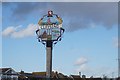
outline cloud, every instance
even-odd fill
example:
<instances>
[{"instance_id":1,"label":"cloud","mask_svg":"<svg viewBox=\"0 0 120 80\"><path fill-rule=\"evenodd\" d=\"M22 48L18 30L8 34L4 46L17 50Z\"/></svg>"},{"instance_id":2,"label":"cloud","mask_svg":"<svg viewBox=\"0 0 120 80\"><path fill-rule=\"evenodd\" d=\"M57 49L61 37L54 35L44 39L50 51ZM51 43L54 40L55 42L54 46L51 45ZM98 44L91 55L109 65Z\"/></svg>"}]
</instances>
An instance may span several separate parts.
<instances>
[{"instance_id":1,"label":"cloud","mask_svg":"<svg viewBox=\"0 0 120 80\"><path fill-rule=\"evenodd\" d=\"M108 29L112 28L115 25L119 23L117 23L118 19L118 3L116 2L71 2L73 3L69 2L38 2L28 2L26 3L22 2L20 3L12 3L12 5L16 5L16 7L12 9L12 19L16 19L27 20L28 15L29 16L33 16L33 17L37 16L41 16L48 13L46 12L49 10L53 10L54 12L55 13L59 15L63 18L63 23L64 27L66 30L67 31L72 32L70 31L75 31L80 29L84 29L91 28L91 23L95 25L96 26L103 26ZM34 13L34 16L31 14ZM9 4L8 2L8 6L9 8ZM5 10L4 8L3 10Z\"/></svg>"},{"instance_id":2,"label":"cloud","mask_svg":"<svg viewBox=\"0 0 120 80\"><path fill-rule=\"evenodd\" d=\"M4 30L3 29L2 35L8 37L9 36L14 38L18 38L29 37L34 35L35 31L36 30L38 25L34 24L29 24L26 28L22 29L19 29L22 27L18 26L20 27L9 27Z\"/></svg>"},{"instance_id":3,"label":"cloud","mask_svg":"<svg viewBox=\"0 0 120 80\"><path fill-rule=\"evenodd\" d=\"M43 9L42 4L43 3L39 3L39 6L38 3L28 3L30 2L26 3L21 2L17 3L16 7L17 6L18 7L14 8L13 13L12 15L16 17L14 18L20 18L18 19L24 20L25 18L26 17L30 15L31 13L35 12L39 12L39 9ZM44 8L45 8L45 7L44 6Z\"/></svg>"},{"instance_id":4,"label":"cloud","mask_svg":"<svg viewBox=\"0 0 120 80\"><path fill-rule=\"evenodd\" d=\"M13 26L6 28L2 33L3 36L8 36L15 32L17 28L18 27L11 27Z\"/></svg>"},{"instance_id":5,"label":"cloud","mask_svg":"<svg viewBox=\"0 0 120 80\"><path fill-rule=\"evenodd\" d=\"M73 31L81 29L86 29L91 27L91 25L89 24L93 23L98 26L101 26L99 25L103 26L108 29L112 28L116 23L117 25L118 18L117 20L118 14L118 12L117 3L112 3L106 2L108 3L96 2L93 3L91 2L92 3L88 2L83 3L85 2L81 3L69 3L71 4L63 3L57 3L53 6L57 6L57 9L53 7L56 12L59 12L60 15L60 11L63 15L64 17L65 15L66 19L64 19L68 21L67 28L69 31ZM64 9L62 9L62 7L63 5L64 7ZM61 4L62 6L60 6Z\"/></svg>"},{"instance_id":6,"label":"cloud","mask_svg":"<svg viewBox=\"0 0 120 80\"><path fill-rule=\"evenodd\" d=\"M82 64L84 65L78 66L78 67L74 69L75 74L79 74L77 73L81 72L83 76L83 74L87 75L87 77L93 76L96 77L103 77L103 75L106 75L108 77L114 77L110 75L113 73L114 73L114 76L117 76L118 70L117 71L116 67L104 66L94 67L96 66L91 67L91 66L87 64Z\"/></svg>"},{"instance_id":7,"label":"cloud","mask_svg":"<svg viewBox=\"0 0 120 80\"><path fill-rule=\"evenodd\" d=\"M75 66L78 68L75 68L74 72L75 70L75 73L88 71L89 69L87 65L88 61L88 59L84 57L81 57L75 61Z\"/></svg>"},{"instance_id":8,"label":"cloud","mask_svg":"<svg viewBox=\"0 0 120 80\"><path fill-rule=\"evenodd\" d=\"M10 9L9 13L10 11L10 13L9 17L11 21L25 21L29 18L27 17L33 16L34 18L37 14L38 17L40 14L45 14L44 10L45 12L45 10L48 11L44 8L46 8L46 3L43 4L41 1L41 3L37 2L15 2L17 3L11 2L12 3L8 2L4 2L6 3L2 3L3 13L6 12L6 9ZM32 15L35 14L34 16Z\"/></svg>"},{"instance_id":9,"label":"cloud","mask_svg":"<svg viewBox=\"0 0 120 80\"><path fill-rule=\"evenodd\" d=\"M91 76L92 76L96 77L94 76L98 77L102 77L103 75L104 74L105 74L110 77L113 72L116 73L117 73L116 70L117 72L116 67L112 67L111 65L111 67L107 66L102 66L96 67L98 66L92 66L88 65L88 59L84 57L81 57L75 61L75 67L74 65L75 69L74 67L74 73L77 74L80 72L83 74L85 74L90 77Z\"/></svg>"},{"instance_id":10,"label":"cloud","mask_svg":"<svg viewBox=\"0 0 120 80\"><path fill-rule=\"evenodd\" d=\"M86 64L88 62L87 58L81 57L77 60L76 59L75 65L80 66Z\"/></svg>"},{"instance_id":11,"label":"cloud","mask_svg":"<svg viewBox=\"0 0 120 80\"><path fill-rule=\"evenodd\" d=\"M84 72L89 71L89 69L86 64L82 64L82 65L75 69L76 74L77 73L80 72Z\"/></svg>"}]
</instances>

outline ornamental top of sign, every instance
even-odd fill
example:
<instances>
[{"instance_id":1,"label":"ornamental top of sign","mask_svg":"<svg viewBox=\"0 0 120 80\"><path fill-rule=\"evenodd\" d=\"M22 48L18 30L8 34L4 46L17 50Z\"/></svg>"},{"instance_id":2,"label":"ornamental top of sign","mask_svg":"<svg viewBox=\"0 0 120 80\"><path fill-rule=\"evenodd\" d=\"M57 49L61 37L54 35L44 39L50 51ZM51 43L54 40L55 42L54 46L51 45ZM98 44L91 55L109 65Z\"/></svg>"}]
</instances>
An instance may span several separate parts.
<instances>
[{"instance_id":1,"label":"ornamental top of sign","mask_svg":"<svg viewBox=\"0 0 120 80\"><path fill-rule=\"evenodd\" d=\"M39 21L38 23L39 25L38 30L37 28L36 33L38 37L38 41L43 43L44 45L47 41L51 41L55 43L55 44L59 41L60 41L62 37L61 37L65 30L62 28L62 22L63 22L62 18L61 18L56 14L53 13L53 11L48 11L48 14L44 15Z\"/></svg>"},{"instance_id":2,"label":"ornamental top of sign","mask_svg":"<svg viewBox=\"0 0 120 80\"><path fill-rule=\"evenodd\" d=\"M43 16L39 21L38 23L40 26L47 25L61 25L63 21L62 18L60 18L57 14L53 14L53 11L48 11L48 14Z\"/></svg>"}]
</instances>

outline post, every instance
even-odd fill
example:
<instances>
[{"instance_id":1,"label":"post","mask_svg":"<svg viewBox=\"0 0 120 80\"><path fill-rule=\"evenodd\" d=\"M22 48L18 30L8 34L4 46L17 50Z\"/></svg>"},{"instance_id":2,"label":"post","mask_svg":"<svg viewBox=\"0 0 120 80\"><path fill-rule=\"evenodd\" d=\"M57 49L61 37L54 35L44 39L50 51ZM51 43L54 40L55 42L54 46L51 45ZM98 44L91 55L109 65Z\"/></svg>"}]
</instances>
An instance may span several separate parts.
<instances>
[{"instance_id":1,"label":"post","mask_svg":"<svg viewBox=\"0 0 120 80\"><path fill-rule=\"evenodd\" d=\"M46 43L46 78L50 79L52 75L51 76L52 72L52 41L50 40L49 39Z\"/></svg>"},{"instance_id":2,"label":"post","mask_svg":"<svg viewBox=\"0 0 120 80\"><path fill-rule=\"evenodd\" d=\"M62 18L60 18L57 14L53 14L53 11L48 11L48 14L43 16L39 21L39 23L38 21L39 27L36 31L38 41L44 44L45 46L46 44L46 76L47 80L52 80L49 78L52 78L52 45L58 43L56 42L61 41L61 38L63 37L61 37L65 30L62 28L62 21L63 23Z\"/></svg>"}]
</instances>

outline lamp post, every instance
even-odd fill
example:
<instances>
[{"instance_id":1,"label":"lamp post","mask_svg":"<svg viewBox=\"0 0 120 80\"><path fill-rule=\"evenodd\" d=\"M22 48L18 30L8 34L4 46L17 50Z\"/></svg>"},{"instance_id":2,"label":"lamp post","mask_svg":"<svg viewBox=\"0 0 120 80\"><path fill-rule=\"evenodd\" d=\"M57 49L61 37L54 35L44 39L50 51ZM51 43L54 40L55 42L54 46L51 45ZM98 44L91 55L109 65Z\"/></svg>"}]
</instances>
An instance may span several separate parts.
<instances>
[{"instance_id":1,"label":"lamp post","mask_svg":"<svg viewBox=\"0 0 120 80\"><path fill-rule=\"evenodd\" d=\"M38 21L39 27L36 31L38 41L45 45L46 45L46 78L50 78L49 79L53 76L51 75L52 73L52 52L53 44L55 44L59 41L61 41L62 35L64 32L65 31L62 27L62 22L63 22L61 18L56 14L53 14L53 11L48 11L48 14L43 16L39 21L39 23Z\"/></svg>"}]
</instances>

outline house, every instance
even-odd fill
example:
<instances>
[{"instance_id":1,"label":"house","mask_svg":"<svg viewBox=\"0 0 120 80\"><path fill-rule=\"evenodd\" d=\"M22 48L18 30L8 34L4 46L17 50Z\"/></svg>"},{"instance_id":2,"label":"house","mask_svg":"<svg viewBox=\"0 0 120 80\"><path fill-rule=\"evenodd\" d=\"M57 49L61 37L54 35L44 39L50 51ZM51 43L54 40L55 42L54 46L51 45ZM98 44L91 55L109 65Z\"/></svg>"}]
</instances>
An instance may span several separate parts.
<instances>
[{"instance_id":1,"label":"house","mask_svg":"<svg viewBox=\"0 0 120 80\"><path fill-rule=\"evenodd\" d=\"M20 75L11 68L0 68L0 80L12 80L10 79L14 80L18 80L18 75Z\"/></svg>"},{"instance_id":2,"label":"house","mask_svg":"<svg viewBox=\"0 0 120 80\"><path fill-rule=\"evenodd\" d=\"M53 70L51 77L52 80L58 80L56 79L63 80L68 80L69 77L61 73L55 72ZM31 74L35 77L37 77L45 79L46 77L46 72L34 72Z\"/></svg>"},{"instance_id":3,"label":"house","mask_svg":"<svg viewBox=\"0 0 120 80\"><path fill-rule=\"evenodd\" d=\"M39 79L35 76L31 74L33 73L27 73L23 71L19 72L18 80L36 80Z\"/></svg>"},{"instance_id":4,"label":"house","mask_svg":"<svg viewBox=\"0 0 120 80\"><path fill-rule=\"evenodd\" d=\"M70 75L69 77L73 80L81 80L81 77L78 75Z\"/></svg>"}]
</instances>

